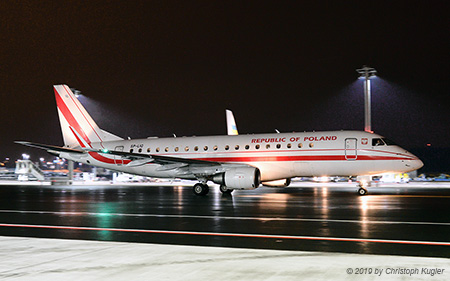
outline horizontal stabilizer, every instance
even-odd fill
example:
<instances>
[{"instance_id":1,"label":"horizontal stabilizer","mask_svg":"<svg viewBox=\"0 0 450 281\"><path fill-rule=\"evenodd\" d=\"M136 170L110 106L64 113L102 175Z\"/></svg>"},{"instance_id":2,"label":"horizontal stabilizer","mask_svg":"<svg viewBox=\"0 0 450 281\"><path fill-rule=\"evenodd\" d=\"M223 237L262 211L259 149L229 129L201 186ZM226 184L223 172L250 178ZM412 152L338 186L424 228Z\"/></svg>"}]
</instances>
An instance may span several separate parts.
<instances>
[{"instance_id":1,"label":"horizontal stabilizer","mask_svg":"<svg viewBox=\"0 0 450 281\"><path fill-rule=\"evenodd\" d=\"M62 147L50 145L41 144L25 141L15 141L15 143L31 147L37 148L44 149L48 151L63 152L69 153L82 154L86 153L85 151Z\"/></svg>"}]
</instances>

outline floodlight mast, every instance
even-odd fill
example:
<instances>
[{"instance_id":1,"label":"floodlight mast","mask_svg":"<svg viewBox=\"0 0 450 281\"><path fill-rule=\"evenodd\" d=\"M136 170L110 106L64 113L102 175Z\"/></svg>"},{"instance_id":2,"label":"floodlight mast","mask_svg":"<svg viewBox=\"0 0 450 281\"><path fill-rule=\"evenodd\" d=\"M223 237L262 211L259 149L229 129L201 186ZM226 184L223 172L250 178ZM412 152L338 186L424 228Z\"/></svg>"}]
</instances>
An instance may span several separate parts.
<instances>
[{"instance_id":1,"label":"floodlight mast","mask_svg":"<svg viewBox=\"0 0 450 281\"><path fill-rule=\"evenodd\" d=\"M373 68L364 65L361 69L360 69L355 70L360 74L360 79L364 79L364 86L365 108L365 131L368 132L372 133L373 132L371 126L371 107L370 78L375 77L376 70Z\"/></svg>"}]
</instances>

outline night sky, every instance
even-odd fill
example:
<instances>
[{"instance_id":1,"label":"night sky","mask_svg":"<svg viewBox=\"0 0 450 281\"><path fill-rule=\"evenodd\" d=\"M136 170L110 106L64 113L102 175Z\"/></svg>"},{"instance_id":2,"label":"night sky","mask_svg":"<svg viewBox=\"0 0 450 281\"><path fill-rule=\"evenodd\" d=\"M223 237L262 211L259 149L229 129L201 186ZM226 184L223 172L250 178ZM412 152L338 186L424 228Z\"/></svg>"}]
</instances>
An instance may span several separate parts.
<instances>
[{"instance_id":1,"label":"night sky","mask_svg":"<svg viewBox=\"0 0 450 281\"><path fill-rule=\"evenodd\" d=\"M225 108L233 109L240 134L252 133L324 130L364 130L363 84L355 70L366 64L377 69L379 77L372 81L372 130L394 140L407 149L434 148L450 148L450 107L448 86L450 42L449 1L40 1L0 1L0 90L1 100L0 123L0 162L6 157L16 158L27 151L35 161L45 152L13 144L14 139L61 145L62 141L52 85L63 83L81 91L86 97L80 98L101 128L123 137L127 137L213 135L226 134Z\"/></svg>"}]
</instances>

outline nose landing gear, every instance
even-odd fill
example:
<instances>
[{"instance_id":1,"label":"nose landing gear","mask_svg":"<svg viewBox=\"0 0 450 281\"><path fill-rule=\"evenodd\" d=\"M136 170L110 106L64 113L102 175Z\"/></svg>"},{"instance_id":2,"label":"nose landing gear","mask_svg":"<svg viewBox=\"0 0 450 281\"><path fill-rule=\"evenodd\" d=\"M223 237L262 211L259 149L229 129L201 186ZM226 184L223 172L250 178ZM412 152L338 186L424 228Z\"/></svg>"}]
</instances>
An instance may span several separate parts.
<instances>
[{"instance_id":1,"label":"nose landing gear","mask_svg":"<svg viewBox=\"0 0 450 281\"><path fill-rule=\"evenodd\" d=\"M370 187L372 182L372 176L359 176L357 177L358 185L359 188L357 192L360 196L367 195L368 191L366 188L366 187Z\"/></svg>"},{"instance_id":2,"label":"nose landing gear","mask_svg":"<svg viewBox=\"0 0 450 281\"><path fill-rule=\"evenodd\" d=\"M358 190L358 194L362 196L367 194L368 193L367 189L366 189L362 187L361 186Z\"/></svg>"}]
</instances>

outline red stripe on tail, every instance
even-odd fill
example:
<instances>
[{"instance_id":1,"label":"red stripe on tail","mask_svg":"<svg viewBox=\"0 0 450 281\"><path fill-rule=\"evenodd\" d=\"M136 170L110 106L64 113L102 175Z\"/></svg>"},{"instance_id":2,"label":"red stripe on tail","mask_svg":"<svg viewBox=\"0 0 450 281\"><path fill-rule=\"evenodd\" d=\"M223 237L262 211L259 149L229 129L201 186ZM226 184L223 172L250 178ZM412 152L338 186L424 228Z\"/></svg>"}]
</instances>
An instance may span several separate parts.
<instances>
[{"instance_id":1,"label":"red stripe on tail","mask_svg":"<svg viewBox=\"0 0 450 281\"><path fill-rule=\"evenodd\" d=\"M55 87L54 89L57 106L60 111L71 127L73 127L89 145L91 142L85 133L82 129L79 123L78 123L73 115L70 110L62 99Z\"/></svg>"}]
</instances>

